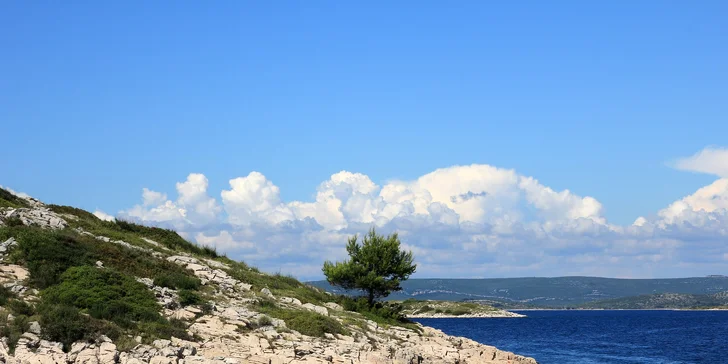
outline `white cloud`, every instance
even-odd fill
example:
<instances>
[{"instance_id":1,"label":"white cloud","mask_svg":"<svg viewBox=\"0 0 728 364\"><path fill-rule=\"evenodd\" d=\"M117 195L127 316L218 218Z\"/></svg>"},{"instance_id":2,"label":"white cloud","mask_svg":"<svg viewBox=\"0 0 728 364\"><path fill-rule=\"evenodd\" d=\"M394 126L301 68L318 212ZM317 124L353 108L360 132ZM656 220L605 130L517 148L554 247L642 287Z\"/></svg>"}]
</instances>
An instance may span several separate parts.
<instances>
[{"instance_id":1,"label":"white cloud","mask_svg":"<svg viewBox=\"0 0 728 364\"><path fill-rule=\"evenodd\" d=\"M9 192L16 196L27 199L30 198L31 198L31 196L27 194L22 192L18 192L8 187L3 187L5 186L0 185L0 188L4 189Z\"/></svg>"},{"instance_id":2,"label":"white cloud","mask_svg":"<svg viewBox=\"0 0 728 364\"><path fill-rule=\"evenodd\" d=\"M576 195L568 190L557 191L515 171L486 165L467 165L439 169L411 181L390 181L379 186L364 174L340 171L319 185L313 201L283 201L278 186L257 171L229 180L229 189L221 191L221 204L208 195L208 179L202 174L192 174L177 186L178 200L169 200L165 194L143 189L143 203L120 213L146 222L168 224L200 243L215 246L229 255L268 270L285 269L304 278L319 278L322 261L344 259L346 238L375 226L383 233L398 231L404 244L415 252L421 277L453 277L584 274L635 277L701 275L727 268L724 258L728 252L724 242L728 234L728 178L723 178L669 205L650 218L640 217L628 226L611 225L603 215L603 204L593 197Z\"/></svg>"},{"instance_id":3,"label":"white cloud","mask_svg":"<svg viewBox=\"0 0 728 364\"><path fill-rule=\"evenodd\" d=\"M728 148L708 147L690 157L681 158L674 162L673 165L676 169L711 174L728 178Z\"/></svg>"},{"instance_id":4,"label":"white cloud","mask_svg":"<svg viewBox=\"0 0 728 364\"><path fill-rule=\"evenodd\" d=\"M114 221L116 220L113 216L106 213L100 210L96 210L93 214L93 215L102 220L107 221Z\"/></svg>"},{"instance_id":5,"label":"white cloud","mask_svg":"<svg viewBox=\"0 0 728 364\"><path fill-rule=\"evenodd\" d=\"M142 192L142 204L120 212L119 216L143 222L160 223L167 224L179 230L189 229L216 222L222 209L214 198L207 196L208 180L203 174L191 173L184 182L176 183L178 199L174 201L169 200L166 194L144 188Z\"/></svg>"}]
</instances>

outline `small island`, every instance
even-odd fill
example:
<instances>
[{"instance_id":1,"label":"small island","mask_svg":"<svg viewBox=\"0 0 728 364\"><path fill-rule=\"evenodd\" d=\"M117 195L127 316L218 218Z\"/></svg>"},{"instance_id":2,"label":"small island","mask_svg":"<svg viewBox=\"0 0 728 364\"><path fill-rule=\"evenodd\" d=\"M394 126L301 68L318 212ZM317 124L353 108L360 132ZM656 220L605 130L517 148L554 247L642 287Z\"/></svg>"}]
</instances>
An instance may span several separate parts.
<instances>
[{"instance_id":1,"label":"small island","mask_svg":"<svg viewBox=\"0 0 728 364\"><path fill-rule=\"evenodd\" d=\"M421 300L407 299L409 300L395 302L400 304L403 308L402 313L409 318L521 318L527 316L520 314L495 308L491 306L472 302L442 301L428 300Z\"/></svg>"}]
</instances>

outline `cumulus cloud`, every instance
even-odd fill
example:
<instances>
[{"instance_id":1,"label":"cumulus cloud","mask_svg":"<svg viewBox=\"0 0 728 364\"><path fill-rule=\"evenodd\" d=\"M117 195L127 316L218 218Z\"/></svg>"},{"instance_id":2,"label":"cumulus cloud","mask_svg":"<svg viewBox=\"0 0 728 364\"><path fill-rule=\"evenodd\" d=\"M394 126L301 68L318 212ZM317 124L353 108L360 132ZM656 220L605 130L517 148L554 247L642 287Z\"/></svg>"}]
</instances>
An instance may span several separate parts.
<instances>
[{"instance_id":1,"label":"cumulus cloud","mask_svg":"<svg viewBox=\"0 0 728 364\"><path fill-rule=\"evenodd\" d=\"M0 188L4 189L9 192L16 196L27 199L31 197L31 196L25 193L16 191L8 187L7 187L0 185Z\"/></svg>"},{"instance_id":2,"label":"cumulus cloud","mask_svg":"<svg viewBox=\"0 0 728 364\"><path fill-rule=\"evenodd\" d=\"M708 147L692 156L676 160L673 165L676 169L711 174L716 175L721 177L728 178L728 148Z\"/></svg>"},{"instance_id":3,"label":"cumulus cloud","mask_svg":"<svg viewBox=\"0 0 728 364\"><path fill-rule=\"evenodd\" d=\"M187 177L186 181L177 183L176 188L178 196L176 201L169 200L166 194L144 188L142 192L142 203L131 208L120 212L121 217L141 222L156 223L169 226L182 231L195 229L216 222L222 209L215 199L207 195L208 181L204 174L192 173Z\"/></svg>"},{"instance_id":4,"label":"cumulus cloud","mask_svg":"<svg viewBox=\"0 0 728 364\"><path fill-rule=\"evenodd\" d=\"M220 202L208 194L208 180L203 174L190 174L185 181L176 184L177 200L171 200L165 194L146 189L142 190L142 203L124 211L119 215L154 224L166 224L179 230L185 237L226 252L230 256L273 271L283 270L303 278L319 278L322 261L344 259L346 237L363 233L374 225L383 233L398 232L406 247L413 250L420 265L418 275L422 277L458 277L548 275L602 275L626 277L675 276L707 274L727 268L725 259L728 249L724 242L728 234L728 178L723 178L669 205L650 218L639 217L629 226L611 225L603 215L603 204L593 197L577 195L568 190L557 191L513 170L477 164L439 169L410 181L388 181L380 186L364 174L345 171L337 172L319 185L312 201L282 201L279 186L258 171L229 180L229 188L220 191ZM721 165L717 159L711 165Z\"/></svg>"},{"instance_id":5,"label":"cumulus cloud","mask_svg":"<svg viewBox=\"0 0 728 364\"><path fill-rule=\"evenodd\" d=\"M113 216L106 213L100 210L96 210L93 214L93 215L102 220L107 221L114 221L116 220Z\"/></svg>"}]
</instances>

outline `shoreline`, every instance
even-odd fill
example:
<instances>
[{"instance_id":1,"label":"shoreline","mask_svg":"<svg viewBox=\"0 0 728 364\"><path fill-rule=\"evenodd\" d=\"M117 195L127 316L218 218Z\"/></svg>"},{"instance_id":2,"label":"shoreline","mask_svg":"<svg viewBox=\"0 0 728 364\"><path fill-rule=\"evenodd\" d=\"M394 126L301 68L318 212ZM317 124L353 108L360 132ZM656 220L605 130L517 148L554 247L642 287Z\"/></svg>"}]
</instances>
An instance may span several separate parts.
<instances>
[{"instance_id":1,"label":"shoreline","mask_svg":"<svg viewBox=\"0 0 728 364\"><path fill-rule=\"evenodd\" d=\"M470 314L456 315L440 314L442 313L434 314L424 314L406 315L407 319L420 318L483 318L523 318L527 317L526 315L513 312L509 311L497 311L495 312L486 312Z\"/></svg>"},{"instance_id":2,"label":"shoreline","mask_svg":"<svg viewBox=\"0 0 728 364\"><path fill-rule=\"evenodd\" d=\"M711 308L701 309L679 308L662 308L640 309L635 308L631 309L624 309L612 308L610 309L592 308L560 309L561 308L531 308L527 309L514 309L511 311L728 311L728 308Z\"/></svg>"}]
</instances>

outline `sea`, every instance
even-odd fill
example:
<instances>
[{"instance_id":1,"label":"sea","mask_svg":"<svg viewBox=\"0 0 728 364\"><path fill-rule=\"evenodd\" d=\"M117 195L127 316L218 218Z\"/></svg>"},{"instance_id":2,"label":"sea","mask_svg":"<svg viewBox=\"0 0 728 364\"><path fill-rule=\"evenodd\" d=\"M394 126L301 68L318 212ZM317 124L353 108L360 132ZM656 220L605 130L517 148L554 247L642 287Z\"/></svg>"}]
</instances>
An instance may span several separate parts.
<instances>
[{"instance_id":1,"label":"sea","mask_svg":"<svg viewBox=\"0 0 728 364\"><path fill-rule=\"evenodd\" d=\"M439 329L448 334L465 337L500 349L535 358L541 364L590 364L643 363L647 364L728 363L728 311L614 310L586 311L582 310L549 311L513 311L529 316L525 318L492 318L416 319L419 323Z\"/></svg>"}]
</instances>

